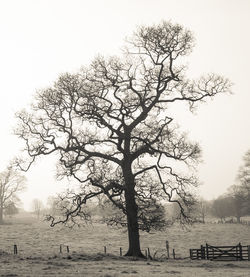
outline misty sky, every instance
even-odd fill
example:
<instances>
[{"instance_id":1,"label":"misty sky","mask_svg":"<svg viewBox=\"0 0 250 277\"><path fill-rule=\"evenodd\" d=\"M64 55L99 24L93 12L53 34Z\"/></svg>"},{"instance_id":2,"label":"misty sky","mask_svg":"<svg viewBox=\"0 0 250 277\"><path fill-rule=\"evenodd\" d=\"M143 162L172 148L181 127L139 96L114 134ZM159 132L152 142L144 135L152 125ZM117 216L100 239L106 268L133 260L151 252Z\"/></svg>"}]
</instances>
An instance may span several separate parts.
<instances>
[{"instance_id":1,"label":"misty sky","mask_svg":"<svg viewBox=\"0 0 250 277\"><path fill-rule=\"evenodd\" d=\"M98 54L111 55L119 52L124 43L125 37L130 35L138 25L158 23L162 20L170 20L174 23L180 23L193 32L197 42L192 54L188 58L189 70L187 71L190 77L196 78L205 73L215 72L223 75L228 78L234 83L232 95L220 95L213 100L201 105L194 116L185 110L178 112L176 119L183 130L188 132L191 139L199 142L203 151L203 162L199 167L198 174L203 185L200 190L203 197L211 199L225 192L230 185L234 184L236 175L244 154L250 147L250 69L250 0L179 0L173 1L165 0L22 0L0 0L0 54L1 98L0 121L1 134L0 139L0 170L4 170L8 163L18 152L22 147L22 143L12 134L15 126L15 112L27 106L36 91L52 84L60 73L78 70L81 66L86 65ZM20 195L26 209L30 209L30 204L33 198L41 198L46 204L46 197L66 187L54 180L55 168L53 159L43 159L34 165L31 171L26 174L28 181L28 188L26 192Z\"/></svg>"}]
</instances>

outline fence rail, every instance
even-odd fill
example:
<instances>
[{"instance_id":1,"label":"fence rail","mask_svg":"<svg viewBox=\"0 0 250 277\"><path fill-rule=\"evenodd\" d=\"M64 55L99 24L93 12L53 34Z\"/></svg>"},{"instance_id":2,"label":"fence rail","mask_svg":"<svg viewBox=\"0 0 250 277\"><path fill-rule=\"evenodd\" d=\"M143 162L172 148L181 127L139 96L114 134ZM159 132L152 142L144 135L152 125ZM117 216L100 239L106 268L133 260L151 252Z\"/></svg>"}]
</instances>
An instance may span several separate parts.
<instances>
[{"instance_id":1,"label":"fence rail","mask_svg":"<svg viewBox=\"0 0 250 277\"><path fill-rule=\"evenodd\" d=\"M198 249L190 249L190 258L193 260L200 260L205 259L210 260L231 261L242 260L246 260L250 261L250 245L244 246L242 246L240 242L239 244L238 244L234 246L214 246L207 244L205 246L201 245L202 246Z\"/></svg>"}]
</instances>

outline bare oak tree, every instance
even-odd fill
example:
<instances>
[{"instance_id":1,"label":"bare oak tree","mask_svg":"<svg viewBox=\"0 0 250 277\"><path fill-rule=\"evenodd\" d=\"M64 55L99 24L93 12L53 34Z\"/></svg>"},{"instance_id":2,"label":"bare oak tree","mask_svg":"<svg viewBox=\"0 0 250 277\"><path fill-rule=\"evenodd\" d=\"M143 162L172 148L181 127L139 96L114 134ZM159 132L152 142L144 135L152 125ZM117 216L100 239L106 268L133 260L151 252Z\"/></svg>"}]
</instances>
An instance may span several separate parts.
<instances>
[{"instance_id":1,"label":"bare oak tree","mask_svg":"<svg viewBox=\"0 0 250 277\"><path fill-rule=\"evenodd\" d=\"M16 170L13 166L9 165L6 170L0 173L0 224L4 223L3 222L3 216L4 210L11 204L9 203L14 203L14 204L19 201L17 194L25 189L26 185L26 179L22 174L21 176L20 171Z\"/></svg>"},{"instance_id":2,"label":"bare oak tree","mask_svg":"<svg viewBox=\"0 0 250 277\"><path fill-rule=\"evenodd\" d=\"M56 153L58 158L58 177L72 176L82 184L79 193L68 195L72 206L65 206L65 218L60 220L50 217L52 226L59 222L64 223L79 216L84 216L84 206L88 200L103 194L126 215L125 224L128 230L129 248L126 256L143 256L140 249L139 231L143 205L147 205L151 200L177 202L184 219L186 209L193 201L192 188L198 184L193 170L200 156L200 149L198 145L189 141L186 136L179 131L173 119L173 108L185 102L193 112L197 104L220 93L229 92L231 84L228 80L218 75L212 74L202 77L198 80L191 80L185 77L185 66L181 65L180 60L191 52L194 42L191 32L178 25L163 21L159 25L149 27L145 26L140 27L127 42L122 56L109 58L97 57L89 67L81 69L79 73L62 75L54 85L37 93L32 112L23 111L17 114L20 122L16 134L26 142L26 151L31 159L26 169L39 157Z\"/></svg>"},{"instance_id":3,"label":"bare oak tree","mask_svg":"<svg viewBox=\"0 0 250 277\"><path fill-rule=\"evenodd\" d=\"M39 220L42 211L44 207L43 203L40 199L34 198L36 199L33 199L31 206L32 204L32 210L33 212L37 217Z\"/></svg>"},{"instance_id":4,"label":"bare oak tree","mask_svg":"<svg viewBox=\"0 0 250 277\"><path fill-rule=\"evenodd\" d=\"M248 150L245 154L243 158L243 164L239 169L238 174L236 178L236 182L242 189L246 195L249 199L250 201L250 150Z\"/></svg>"},{"instance_id":5,"label":"bare oak tree","mask_svg":"<svg viewBox=\"0 0 250 277\"><path fill-rule=\"evenodd\" d=\"M250 215L250 150L248 150L243 157L243 163L240 167L236 178L236 184L230 187L230 192L233 198L234 198L236 213L237 220L238 222L240 221L240 217L246 215Z\"/></svg>"}]
</instances>

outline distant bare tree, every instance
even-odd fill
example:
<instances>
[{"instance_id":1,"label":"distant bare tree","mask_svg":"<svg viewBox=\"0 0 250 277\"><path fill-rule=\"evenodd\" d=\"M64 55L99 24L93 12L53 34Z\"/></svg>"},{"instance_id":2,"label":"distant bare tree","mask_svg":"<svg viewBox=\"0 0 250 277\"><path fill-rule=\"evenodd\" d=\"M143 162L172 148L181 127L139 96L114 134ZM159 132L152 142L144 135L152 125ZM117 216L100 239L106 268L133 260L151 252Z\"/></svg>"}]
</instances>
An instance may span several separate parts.
<instances>
[{"instance_id":1,"label":"distant bare tree","mask_svg":"<svg viewBox=\"0 0 250 277\"><path fill-rule=\"evenodd\" d=\"M16 134L25 141L27 153L31 159L26 169L40 156L45 156L54 153L58 153L58 177L72 176L82 184L79 193L71 193L67 196L72 206L65 205L65 218L60 220L50 217L51 224L65 223L80 216L85 216L83 207L89 200L102 194L125 214L129 246L126 256L143 256L140 247L139 228L144 205L151 199L164 200L177 203L183 218L188 219L185 210L193 202L192 190L198 184L195 174L195 166L200 156L200 149L198 145L189 141L186 135L180 132L174 121L175 107L186 103L192 112L200 103L218 94L228 92L231 85L227 79L215 74L206 75L195 81L186 78L186 66L181 64L181 58L186 56L192 51L194 40L191 32L179 25L164 21L157 25L140 27L128 41L123 57L113 57L109 58L97 57L88 68L84 68L77 74L63 74L52 87L39 92L31 112L23 111L17 114L20 123Z\"/></svg>"},{"instance_id":2,"label":"distant bare tree","mask_svg":"<svg viewBox=\"0 0 250 277\"><path fill-rule=\"evenodd\" d=\"M243 157L243 164L239 169L237 177L237 179L241 185L245 185L247 188L248 186L250 191L250 150L248 150Z\"/></svg>"},{"instance_id":3,"label":"distant bare tree","mask_svg":"<svg viewBox=\"0 0 250 277\"><path fill-rule=\"evenodd\" d=\"M39 220L42 211L44 207L44 206L41 200L40 200L36 198L37 199L33 199L32 204L32 210Z\"/></svg>"},{"instance_id":4,"label":"distant bare tree","mask_svg":"<svg viewBox=\"0 0 250 277\"><path fill-rule=\"evenodd\" d=\"M9 203L6 203L4 210L4 215L11 217L12 216L16 214L18 214L19 211L17 206L16 203L15 203L11 201L7 202Z\"/></svg>"},{"instance_id":5,"label":"distant bare tree","mask_svg":"<svg viewBox=\"0 0 250 277\"><path fill-rule=\"evenodd\" d=\"M227 195L224 195L219 197L213 201L211 209L212 215L213 215L218 218L219 218L222 223L225 221L226 217L231 216L232 216L232 199L231 197Z\"/></svg>"},{"instance_id":6,"label":"distant bare tree","mask_svg":"<svg viewBox=\"0 0 250 277\"><path fill-rule=\"evenodd\" d=\"M58 197L54 196L49 196L47 199L47 210L50 214L57 215L58 213L58 209L59 209L57 205L58 199Z\"/></svg>"},{"instance_id":7,"label":"distant bare tree","mask_svg":"<svg viewBox=\"0 0 250 277\"><path fill-rule=\"evenodd\" d=\"M10 203L15 203L19 201L18 196L18 194L26 188L26 178L22 175L21 175L19 170L15 169L14 165L9 165L6 170L0 173L0 224L4 223L3 222L3 217L4 211Z\"/></svg>"},{"instance_id":8,"label":"distant bare tree","mask_svg":"<svg viewBox=\"0 0 250 277\"><path fill-rule=\"evenodd\" d=\"M201 198L199 199L198 199L197 203L194 208L197 219L204 223L206 222L206 218L209 213L211 210L211 202L206 200L202 198Z\"/></svg>"},{"instance_id":9,"label":"distant bare tree","mask_svg":"<svg viewBox=\"0 0 250 277\"><path fill-rule=\"evenodd\" d=\"M240 223L241 217L242 217L248 214L248 210L247 206L248 202L247 196L241 186L234 185L230 187L229 190L228 194L231 200L231 215L236 217L237 221L237 223Z\"/></svg>"},{"instance_id":10,"label":"distant bare tree","mask_svg":"<svg viewBox=\"0 0 250 277\"><path fill-rule=\"evenodd\" d=\"M239 169L236 179L236 183L238 194L240 190L241 198L244 197L243 203L243 207L242 207L247 214L250 215L250 150L248 150L244 156L243 159L243 164Z\"/></svg>"}]
</instances>

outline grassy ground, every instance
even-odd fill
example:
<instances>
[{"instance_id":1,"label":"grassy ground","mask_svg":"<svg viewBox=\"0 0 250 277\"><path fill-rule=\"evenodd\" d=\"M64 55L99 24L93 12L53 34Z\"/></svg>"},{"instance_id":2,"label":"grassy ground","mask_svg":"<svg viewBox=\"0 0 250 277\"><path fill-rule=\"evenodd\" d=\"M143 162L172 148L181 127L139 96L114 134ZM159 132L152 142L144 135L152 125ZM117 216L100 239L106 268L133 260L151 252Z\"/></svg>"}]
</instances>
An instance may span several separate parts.
<instances>
[{"instance_id":1,"label":"grassy ground","mask_svg":"<svg viewBox=\"0 0 250 277\"><path fill-rule=\"evenodd\" d=\"M198 224L185 231L178 226L174 226L164 232L149 234L141 233L141 243L143 251L149 247L152 256L157 251L157 258L166 253L164 241L169 240L171 254L174 247L178 260L157 259L157 261L133 260L119 256L120 246L125 254L127 247L127 234L121 230L111 229L104 225L94 224L84 228L69 229L58 226L51 228L46 223L36 222L30 219L0 226L0 276L101 276L105 277L126 276L229 276L250 276L250 261L234 262L189 261L189 248L199 248L201 244L207 243L217 245L233 245L241 242L243 246L250 244L250 227L236 224ZM18 255L13 255L13 244L17 244ZM59 252L60 244L63 244L62 253ZM104 255L104 245L107 250L107 255ZM68 244L70 252L66 252Z\"/></svg>"}]
</instances>

